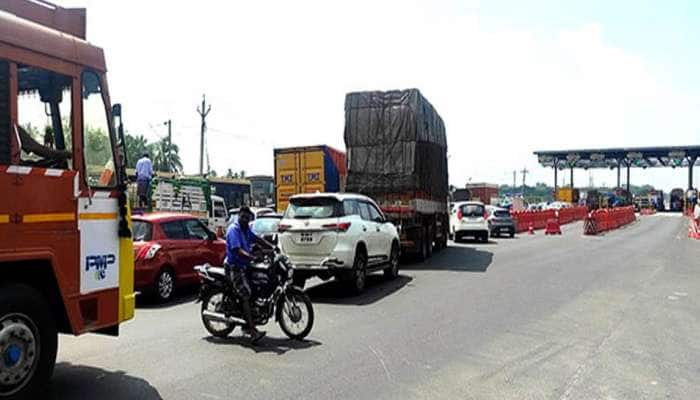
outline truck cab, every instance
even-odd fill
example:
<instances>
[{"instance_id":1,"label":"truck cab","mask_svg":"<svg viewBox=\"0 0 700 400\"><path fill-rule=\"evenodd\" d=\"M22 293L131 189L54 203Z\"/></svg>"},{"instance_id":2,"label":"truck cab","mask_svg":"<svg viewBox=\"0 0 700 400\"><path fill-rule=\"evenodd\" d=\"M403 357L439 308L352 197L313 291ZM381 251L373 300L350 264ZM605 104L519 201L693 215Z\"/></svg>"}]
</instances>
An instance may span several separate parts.
<instances>
[{"instance_id":1,"label":"truck cab","mask_svg":"<svg viewBox=\"0 0 700 400\"><path fill-rule=\"evenodd\" d=\"M43 1L0 2L0 189L5 195L0 197L0 291L0 350L5 362L0 364L0 398L38 398L37 390L44 387L52 372L57 352L57 333L78 335L93 332L117 335L120 323L133 317L135 301L133 286L134 273L129 211L126 196L125 154L120 106L111 107L103 51L85 41L85 9L63 9Z\"/></svg>"}]
</instances>

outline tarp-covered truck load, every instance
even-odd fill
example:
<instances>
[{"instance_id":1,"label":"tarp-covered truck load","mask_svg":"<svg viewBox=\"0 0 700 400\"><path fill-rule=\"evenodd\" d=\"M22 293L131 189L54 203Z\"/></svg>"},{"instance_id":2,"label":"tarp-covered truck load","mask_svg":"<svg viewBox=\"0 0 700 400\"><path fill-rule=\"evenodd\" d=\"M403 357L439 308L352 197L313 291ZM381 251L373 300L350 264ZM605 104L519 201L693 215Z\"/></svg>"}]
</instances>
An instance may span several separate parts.
<instances>
[{"instance_id":1,"label":"tarp-covered truck load","mask_svg":"<svg viewBox=\"0 0 700 400\"><path fill-rule=\"evenodd\" d=\"M416 88L407 90L356 92L347 94L345 102L345 127L344 136L347 152L348 164L347 191L369 195L378 202L387 216L401 228L403 249L407 251L414 251L427 258L432 251L433 243L439 248L446 245L448 220L447 209L448 193L447 148L445 126L442 119L433 107Z\"/></svg>"}]
</instances>

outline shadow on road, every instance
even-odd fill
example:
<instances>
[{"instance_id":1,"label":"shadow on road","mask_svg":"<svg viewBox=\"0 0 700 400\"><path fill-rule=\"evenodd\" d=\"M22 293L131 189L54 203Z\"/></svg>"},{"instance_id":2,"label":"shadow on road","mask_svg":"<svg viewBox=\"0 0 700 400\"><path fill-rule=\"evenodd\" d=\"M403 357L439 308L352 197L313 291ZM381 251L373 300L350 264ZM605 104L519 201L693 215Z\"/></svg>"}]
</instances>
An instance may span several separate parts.
<instances>
[{"instance_id":1,"label":"shadow on road","mask_svg":"<svg viewBox=\"0 0 700 400\"><path fill-rule=\"evenodd\" d=\"M237 335L224 338L219 338L211 336L202 339L208 342L219 345L234 345L250 349L257 353L274 353L281 356L291 350L302 350L320 345L323 343L313 340L293 340L285 337L281 338L267 336L261 340L258 344L254 345L250 343L250 339L246 336Z\"/></svg>"},{"instance_id":2,"label":"shadow on road","mask_svg":"<svg viewBox=\"0 0 700 400\"><path fill-rule=\"evenodd\" d=\"M465 247L449 246L439 252L434 254L432 258L424 262L412 263L400 267L405 270L442 270L472 272L485 272L492 262L493 256L492 252L469 247Z\"/></svg>"},{"instance_id":3,"label":"shadow on road","mask_svg":"<svg viewBox=\"0 0 700 400\"><path fill-rule=\"evenodd\" d=\"M178 288L173 297L172 300L166 303L160 303L151 296L144 294L138 295L136 301L136 307L146 309L158 309L172 307L186 303L193 302L197 299L199 287L195 285L186 287Z\"/></svg>"},{"instance_id":4,"label":"shadow on road","mask_svg":"<svg viewBox=\"0 0 700 400\"><path fill-rule=\"evenodd\" d=\"M56 365L52 380L48 389L48 399L54 400L65 399L101 399L130 400L134 399L157 400L162 398L156 389L143 379L131 376L123 371L108 371L100 368L77 365L63 362Z\"/></svg>"},{"instance_id":5,"label":"shadow on road","mask_svg":"<svg viewBox=\"0 0 700 400\"><path fill-rule=\"evenodd\" d=\"M321 303L341 305L356 305L360 306L374 303L396 292L408 284L413 278L408 276L400 275L396 278L392 280L386 280L382 274L371 274L367 276L365 291L361 295L356 295L351 289L349 284L334 280L309 288L306 292L314 303Z\"/></svg>"}]
</instances>

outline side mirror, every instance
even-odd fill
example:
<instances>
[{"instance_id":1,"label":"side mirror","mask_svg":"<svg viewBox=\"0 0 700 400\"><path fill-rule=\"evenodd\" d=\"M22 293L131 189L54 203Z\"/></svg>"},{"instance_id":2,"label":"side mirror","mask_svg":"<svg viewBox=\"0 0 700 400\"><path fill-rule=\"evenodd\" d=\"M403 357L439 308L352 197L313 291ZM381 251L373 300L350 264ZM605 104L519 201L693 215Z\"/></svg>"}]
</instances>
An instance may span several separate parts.
<instances>
[{"instance_id":1,"label":"side mirror","mask_svg":"<svg viewBox=\"0 0 700 400\"><path fill-rule=\"evenodd\" d=\"M208 234L207 240L209 241L213 241L217 239L217 235L214 233L210 231L207 231L207 236Z\"/></svg>"}]
</instances>

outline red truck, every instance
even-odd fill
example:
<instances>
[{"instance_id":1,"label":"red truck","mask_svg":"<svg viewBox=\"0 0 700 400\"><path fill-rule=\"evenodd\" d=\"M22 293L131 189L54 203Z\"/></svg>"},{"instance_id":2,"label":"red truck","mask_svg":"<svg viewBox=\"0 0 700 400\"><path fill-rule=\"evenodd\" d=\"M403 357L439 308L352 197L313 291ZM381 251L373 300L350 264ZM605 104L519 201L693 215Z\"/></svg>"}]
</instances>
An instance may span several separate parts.
<instances>
[{"instance_id":1,"label":"red truck","mask_svg":"<svg viewBox=\"0 0 700 400\"><path fill-rule=\"evenodd\" d=\"M416 88L407 90L359 92L347 94L345 102L345 128L344 137L347 150L348 172L346 190L367 195L375 199L388 219L399 228L402 252L416 254L422 259L429 258L434 249L441 249L447 245L449 224L448 203L449 190L448 185L447 150L445 127L441 117Z\"/></svg>"},{"instance_id":2,"label":"red truck","mask_svg":"<svg viewBox=\"0 0 700 400\"><path fill-rule=\"evenodd\" d=\"M110 106L103 50L85 41L85 9L64 9L42 1L0 0L0 192L0 316L0 398L41 398L55 365L58 333L77 335L89 332L117 335L120 323L133 317L135 307L133 256L129 212L126 195L125 153L120 105Z\"/></svg>"}]
</instances>

